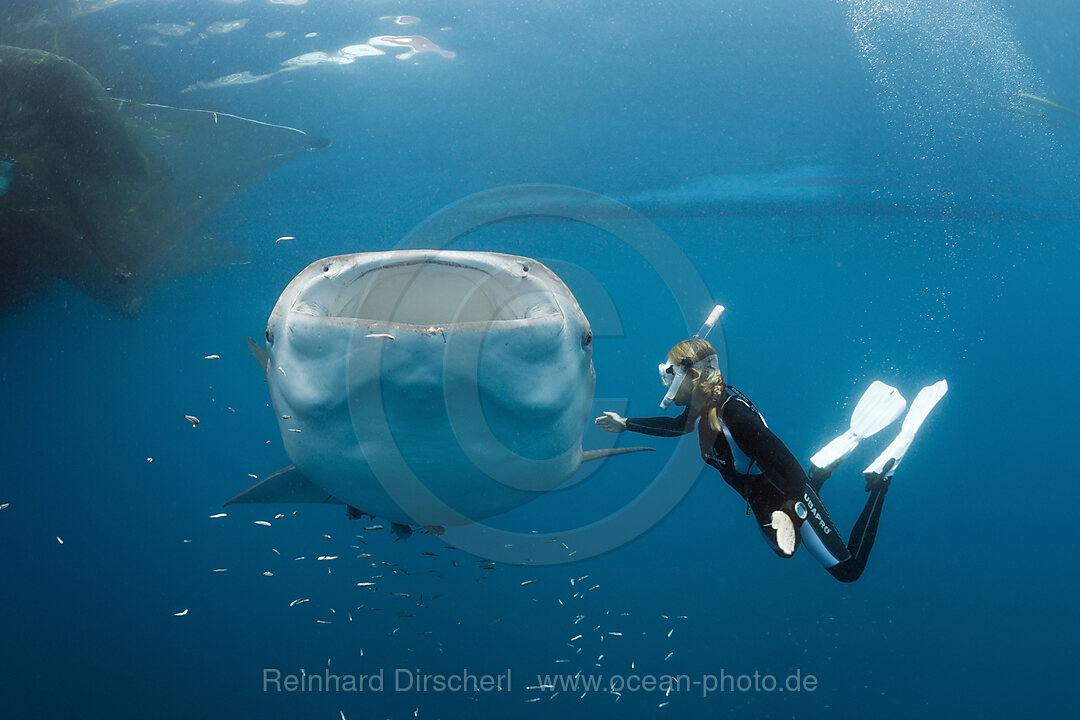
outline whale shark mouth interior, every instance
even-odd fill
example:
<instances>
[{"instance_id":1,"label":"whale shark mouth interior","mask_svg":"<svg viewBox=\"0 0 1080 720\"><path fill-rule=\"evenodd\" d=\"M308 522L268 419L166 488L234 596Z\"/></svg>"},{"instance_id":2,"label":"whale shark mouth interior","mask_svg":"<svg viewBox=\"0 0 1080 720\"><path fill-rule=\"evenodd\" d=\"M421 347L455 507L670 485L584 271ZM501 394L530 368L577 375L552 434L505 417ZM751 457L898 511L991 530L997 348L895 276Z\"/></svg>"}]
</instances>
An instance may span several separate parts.
<instances>
[{"instance_id":1,"label":"whale shark mouth interior","mask_svg":"<svg viewBox=\"0 0 1080 720\"><path fill-rule=\"evenodd\" d=\"M518 278L501 266L468 265L452 262L427 259L368 269L351 278L344 278L339 291L325 306L332 317L405 325L434 326L528 320L558 313L548 296L527 279Z\"/></svg>"}]
</instances>

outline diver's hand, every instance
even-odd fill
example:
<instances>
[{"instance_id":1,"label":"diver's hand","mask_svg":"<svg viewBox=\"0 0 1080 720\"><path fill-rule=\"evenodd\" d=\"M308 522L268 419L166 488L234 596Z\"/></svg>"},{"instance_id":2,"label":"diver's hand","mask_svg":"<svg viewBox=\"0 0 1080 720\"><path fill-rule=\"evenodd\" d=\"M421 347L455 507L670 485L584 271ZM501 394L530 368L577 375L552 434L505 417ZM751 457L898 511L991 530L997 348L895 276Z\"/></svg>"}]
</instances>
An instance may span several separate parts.
<instances>
[{"instance_id":1,"label":"diver's hand","mask_svg":"<svg viewBox=\"0 0 1080 720\"><path fill-rule=\"evenodd\" d=\"M616 433L620 433L626 430L626 425L627 419L614 412L605 411L603 415L595 419L595 424L605 431Z\"/></svg>"}]
</instances>

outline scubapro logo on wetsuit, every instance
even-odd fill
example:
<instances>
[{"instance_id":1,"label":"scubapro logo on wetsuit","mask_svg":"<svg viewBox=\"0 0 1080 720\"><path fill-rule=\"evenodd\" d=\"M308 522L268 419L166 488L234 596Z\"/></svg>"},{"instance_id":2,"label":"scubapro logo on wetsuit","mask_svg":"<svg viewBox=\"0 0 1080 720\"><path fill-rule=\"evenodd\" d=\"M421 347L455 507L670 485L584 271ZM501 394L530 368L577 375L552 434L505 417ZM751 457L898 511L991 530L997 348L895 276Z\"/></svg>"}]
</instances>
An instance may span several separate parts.
<instances>
[{"instance_id":1,"label":"scubapro logo on wetsuit","mask_svg":"<svg viewBox=\"0 0 1080 720\"><path fill-rule=\"evenodd\" d=\"M808 493L804 493L804 499L812 514L818 522L819 526L825 534L829 534L831 531L827 524L824 521L813 502L809 497Z\"/></svg>"}]
</instances>

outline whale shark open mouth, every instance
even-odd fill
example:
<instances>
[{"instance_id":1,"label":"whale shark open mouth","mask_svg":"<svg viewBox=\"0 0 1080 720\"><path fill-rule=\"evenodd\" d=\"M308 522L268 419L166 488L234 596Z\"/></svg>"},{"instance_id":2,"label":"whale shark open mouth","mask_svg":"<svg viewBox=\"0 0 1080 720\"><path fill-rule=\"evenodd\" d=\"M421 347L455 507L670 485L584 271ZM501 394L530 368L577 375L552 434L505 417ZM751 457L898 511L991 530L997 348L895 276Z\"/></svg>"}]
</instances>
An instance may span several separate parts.
<instances>
[{"instance_id":1,"label":"whale shark open mouth","mask_svg":"<svg viewBox=\"0 0 1080 720\"><path fill-rule=\"evenodd\" d=\"M321 316L354 319L374 324L413 325L426 329L451 325L526 320L561 314L558 302L553 301L541 278L532 281L528 274L535 264L525 260L516 263L492 262L484 258L475 258L467 262L434 254L396 263L371 267L336 258L324 261L321 270L323 280L314 279L292 307L292 311Z\"/></svg>"}]
</instances>

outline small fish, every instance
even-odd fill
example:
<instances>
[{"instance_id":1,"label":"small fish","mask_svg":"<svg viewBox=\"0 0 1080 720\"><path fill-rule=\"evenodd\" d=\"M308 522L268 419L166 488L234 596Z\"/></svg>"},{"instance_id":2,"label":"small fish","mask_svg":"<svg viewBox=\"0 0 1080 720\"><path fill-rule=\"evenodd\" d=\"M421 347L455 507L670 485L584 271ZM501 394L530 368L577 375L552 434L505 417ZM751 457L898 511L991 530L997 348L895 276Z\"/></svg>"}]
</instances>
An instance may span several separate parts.
<instances>
[{"instance_id":1,"label":"small fish","mask_svg":"<svg viewBox=\"0 0 1080 720\"><path fill-rule=\"evenodd\" d=\"M340 557L336 555L325 555L323 556L318 556L317 561L330 561L335 560Z\"/></svg>"},{"instance_id":2,"label":"small fish","mask_svg":"<svg viewBox=\"0 0 1080 720\"><path fill-rule=\"evenodd\" d=\"M298 598L291 602L289 606L291 607L311 601L309 598Z\"/></svg>"},{"instance_id":3,"label":"small fish","mask_svg":"<svg viewBox=\"0 0 1080 720\"><path fill-rule=\"evenodd\" d=\"M405 598L409 598L411 597L409 593L399 592L394 592L393 595L399 597Z\"/></svg>"},{"instance_id":4,"label":"small fish","mask_svg":"<svg viewBox=\"0 0 1080 720\"><path fill-rule=\"evenodd\" d=\"M533 584L539 581L537 580L539 579L531 579L530 580L522 581L520 584L521 586L525 586Z\"/></svg>"},{"instance_id":5,"label":"small fish","mask_svg":"<svg viewBox=\"0 0 1080 720\"><path fill-rule=\"evenodd\" d=\"M316 623L321 624L332 624L332 621L318 619L317 618Z\"/></svg>"},{"instance_id":6,"label":"small fish","mask_svg":"<svg viewBox=\"0 0 1080 720\"><path fill-rule=\"evenodd\" d=\"M253 524L267 527L271 527L271 523L268 521L260 520L258 521L253 521Z\"/></svg>"},{"instance_id":7,"label":"small fish","mask_svg":"<svg viewBox=\"0 0 1080 720\"><path fill-rule=\"evenodd\" d=\"M187 615L189 611L189 609L184 609L183 611L176 613L174 613L174 616L178 617L182 617Z\"/></svg>"},{"instance_id":8,"label":"small fish","mask_svg":"<svg viewBox=\"0 0 1080 720\"><path fill-rule=\"evenodd\" d=\"M61 537L57 536L56 538L59 544L63 545L64 543L64 542Z\"/></svg>"},{"instance_id":9,"label":"small fish","mask_svg":"<svg viewBox=\"0 0 1080 720\"><path fill-rule=\"evenodd\" d=\"M274 516L274 519L282 519L285 517L284 514L279 513Z\"/></svg>"},{"instance_id":10,"label":"small fish","mask_svg":"<svg viewBox=\"0 0 1080 720\"><path fill-rule=\"evenodd\" d=\"M248 473L247 476L253 479L258 479L258 477L256 474Z\"/></svg>"},{"instance_id":11,"label":"small fish","mask_svg":"<svg viewBox=\"0 0 1080 720\"><path fill-rule=\"evenodd\" d=\"M264 570L263 575L267 577L272 577L273 575L273 573L269 571L265 571Z\"/></svg>"},{"instance_id":12,"label":"small fish","mask_svg":"<svg viewBox=\"0 0 1080 720\"><path fill-rule=\"evenodd\" d=\"M384 333L372 333L374 334L369 334L364 337L369 338L378 338L385 339L394 340L396 339L392 334Z\"/></svg>"},{"instance_id":13,"label":"small fish","mask_svg":"<svg viewBox=\"0 0 1080 720\"><path fill-rule=\"evenodd\" d=\"M669 652L665 658L663 659L666 661L670 659L673 655L673 652Z\"/></svg>"},{"instance_id":14,"label":"small fish","mask_svg":"<svg viewBox=\"0 0 1080 720\"><path fill-rule=\"evenodd\" d=\"M667 634L668 639L669 637L670 639L673 633L673 627L672 630L671 628Z\"/></svg>"},{"instance_id":15,"label":"small fish","mask_svg":"<svg viewBox=\"0 0 1080 720\"><path fill-rule=\"evenodd\" d=\"M147 464L151 464L153 462L153 458L151 457L147 457L146 460ZM1 507L0 509L2 509Z\"/></svg>"},{"instance_id":16,"label":"small fish","mask_svg":"<svg viewBox=\"0 0 1080 720\"><path fill-rule=\"evenodd\" d=\"M227 513L221 512L223 513L218 513L210 516L209 515L210 519L215 519L220 518L227 517Z\"/></svg>"},{"instance_id":17,"label":"small fish","mask_svg":"<svg viewBox=\"0 0 1080 720\"><path fill-rule=\"evenodd\" d=\"M582 633L577 635L571 638L569 642L574 642L582 638L583 637Z\"/></svg>"},{"instance_id":18,"label":"small fish","mask_svg":"<svg viewBox=\"0 0 1080 720\"><path fill-rule=\"evenodd\" d=\"M204 356L203 360L204 359L209 360L216 360L220 359L220 355L216 354L209 354L211 355Z\"/></svg>"},{"instance_id":19,"label":"small fish","mask_svg":"<svg viewBox=\"0 0 1080 720\"><path fill-rule=\"evenodd\" d=\"M212 573L220 573L227 572L227 568L217 568L212 570Z\"/></svg>"},{"instance_id":20,"label":"small fish","mask_svg":"<svg viewBox=\"0 0 1080 720\"><path fill-rule=\"evenodd\" d=\"M1045 107L1071 115L1080 116L1080 112L1066 106L1059 104L1048 99L1031 93L1023 92L1019 92L1018 96L1023 99L1029 100Z\"/></svg>"},{"instance_id":21,"label":"small fish","mask_svg":"<svg viewBox=\"0 0 1080 720\"><path fill-rule=\"evenodd\" d=\"M279 243L284 241L288 241L295 240L295 236L281 236L276 239L275 243Z\"/></svg>"},{"instance_id":22,"label":"small fish","mask_svg":"<svg viewBox=\"0 0 1080 720\"><path fill-rule=\"evenodd\" d=\"M611 631L607 633L608 635L613 636L621 637L623 633L621 632L620 632Z\"/></svg>"},{"instance_id":23,"label":"small fish","mask_svg":"<svg viewBox=\"0 0 1080 720\"><path fill-rule=\"evenodd\" d=\"M297 433L301 433L302 431L301 429L295 428L289 428L288 431L290 432Z\"/></svg>"},{"instance_id":24,"label":"small fish","mask_svg":"<svg viewBox=\"0 0 1080 720\"><path fill-rule=\"evenodd\" d=\"M370 587L375 587L377 583L373 582L359 582L358 584L357 582L357 587L365 588Z\"/></svg>"},{"instance_id":25,"label":"small fish","mask_svg":"<svg viewBox=\"0 0 1080 720\"><path fill-rule=\"evenodd\" d=\"M0 511L1 511L9 507L10 505L10 503L5 503L1 505L0 506Z\"/></svg>"},{"instance_id":26,"label":"small fish","mask_svg":"<svg viewBox=\"0 0 1080 720\"><path fill-rule=\"evenodd\" d=\"M184 419L191 423L194 427L200 424L200 420L196 416L184 414Z\"/></svg>"},{"instance_id":27,"label":"small fish","mask_svg":"<svg viewBox=\"0 0 1080 720\"><path fill-rule=\"evenodd\" d=\"M379 531L384 529L384 525L373 525L364 528L365 531Z\"/></svg>"}]
</instances>

